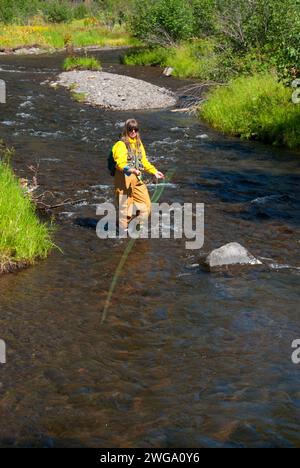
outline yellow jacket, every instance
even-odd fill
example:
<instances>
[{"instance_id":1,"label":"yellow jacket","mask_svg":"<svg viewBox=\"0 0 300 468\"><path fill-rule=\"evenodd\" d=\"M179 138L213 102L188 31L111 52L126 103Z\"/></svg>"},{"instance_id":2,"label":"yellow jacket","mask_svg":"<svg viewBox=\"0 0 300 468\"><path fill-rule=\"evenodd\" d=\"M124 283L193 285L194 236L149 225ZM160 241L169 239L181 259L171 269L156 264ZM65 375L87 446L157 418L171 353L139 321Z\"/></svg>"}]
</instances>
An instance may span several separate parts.
<instances>
[{"instance_id":1,"label":"yellow jacket","mask_svg":"<svg viewBox=\"0 0 300 468\"><path fill-rule=\"evenodd\" d=\"M126 145L123 141L118 141L112 148L113 157L116 163L116 169L126 173L126 169L128 168L128 163L127 159L128 153ZM153 175L157 172L157 169L148 161L144 147L141 141L141 149L142 157L141 162L144 167L145 171ZM137 148L136 139L128 138L132 149L136 152Z\"/></svg>"}]
</instances>

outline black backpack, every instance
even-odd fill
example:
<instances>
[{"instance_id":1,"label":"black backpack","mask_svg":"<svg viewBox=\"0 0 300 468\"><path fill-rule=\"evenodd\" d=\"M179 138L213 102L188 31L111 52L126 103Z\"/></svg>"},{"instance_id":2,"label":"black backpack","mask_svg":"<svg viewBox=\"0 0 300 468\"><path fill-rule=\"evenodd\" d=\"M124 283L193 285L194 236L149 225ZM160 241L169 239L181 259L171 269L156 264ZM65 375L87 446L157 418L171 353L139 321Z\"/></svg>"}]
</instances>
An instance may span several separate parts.
<instances>
[{"instance_id":1,"label":"black backpack","mask_svg":"<svg viewBox=\"0 0 300 468\"><path fill-rule=\"evenodd\" d=\"M107 159L107 164L108 170L111 176L115 176L116 168L116 163L113 157L113 152L111 147L108 158Z\"/></svg>"}]
</instances>

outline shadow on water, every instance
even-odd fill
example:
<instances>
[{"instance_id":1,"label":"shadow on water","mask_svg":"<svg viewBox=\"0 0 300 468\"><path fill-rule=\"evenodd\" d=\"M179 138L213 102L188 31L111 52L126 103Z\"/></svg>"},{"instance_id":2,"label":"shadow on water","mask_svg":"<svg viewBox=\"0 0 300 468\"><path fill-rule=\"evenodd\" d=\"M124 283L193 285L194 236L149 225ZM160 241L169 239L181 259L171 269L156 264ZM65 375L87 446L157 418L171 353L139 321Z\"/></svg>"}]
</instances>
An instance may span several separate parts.
<instances>
[{"instance_id":1,"label":"shadow on water","mask_svg":"<svg viewBox=\"0 0 300 468\"><path fill-rule=\"evenodd\" d=\"M123 123L132 113L104 111L73 102L65 89L55 90L41 83L55 77L62 64L64 54L39 57L0 57L0 78L7 81L8 103L0 109L0 136L15 146L14 168L19 175L28 175L28 165L39 163L38 180L42 190L50 190L56 203L69 198L79 203L58 209L55 241L62 251L53 251L49 258L20 273L3 276L0 282L0 338L7 342L7 364L0 367L0 446L182 447L249 446L299 446L299 368L291 362L291 342L300 337L299 300L299 217L299 193L300 161L298 153L223 137L189 115L173 113L168 110L135 112L141 122L143 139L150 159L161 171L176 170L160 201L173 202L205 203L205 241L201 254L230 241L239 241L257 255L273 259L274 269L210 275L199 269L199 251L185 250L185 239L164 239L138 240L123 270L104 325L100 324L104 304L114 273L126 246L126 241L100 240L95 233L97 204L113 200L113 183L106 169L107 155L112 143L117 139ZM118 51L99 52L105 70L131 75L177 90L186 83L164 77L159 69L118 65ZM152 194L156 184L149 184Z\"/></svg>"},{"instance_id":2,"label":"shadow on water","mask_svg":"<svg viewBox=\"0 0 300 468\"><path fill-rule=\"evenodd\" d=\"M209 168L203 170L200 182L193 184L191 188L201 191L210 191L219 199L225 203L242 204L241 210L238 215L245 219L253 220L258 219L267 219L288 220L292 223L299 225L300 221L300 174L284 174L276 175L255 170L232 171L228 172L216 169ZM237 217L237 212L232 214Z\"/></svg>"},{"instance_id":3,"label":"shadow on water","mask_svg":"<svg viewBox=\"0 0 300 468\"><path fill-rule=\"evenodd\" d=\"M77 218L74 220L74 224L75 224L82 227L91 229L95 230L99 219L91 218Z\"/></svg>"}]
</instances>

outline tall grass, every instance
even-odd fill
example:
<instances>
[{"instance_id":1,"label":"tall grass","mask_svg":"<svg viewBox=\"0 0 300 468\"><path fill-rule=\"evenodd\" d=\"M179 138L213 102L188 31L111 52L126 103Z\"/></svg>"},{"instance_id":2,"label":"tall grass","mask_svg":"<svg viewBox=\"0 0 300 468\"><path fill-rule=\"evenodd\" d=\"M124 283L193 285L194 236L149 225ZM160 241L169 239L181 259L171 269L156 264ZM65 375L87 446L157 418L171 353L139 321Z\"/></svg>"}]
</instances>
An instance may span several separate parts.
<instances>
[{"instance_id":1,"label":"tall grass","mask_svg":"<svg viewBox=\"0 0 300 468\"><path fill-rule=\"evenodd\" d=\"M91 21L92 19L86 19L82 20L75 20L69 23L33 25L29 26L9 25L0 25L0 48L15 48L36 45L43 48L63 48L67 43L76 47L84 47L92 45L105 46L120 46L137 45L138 41L130 36L123 27L116 27L112 29L104 26L97 21Z\"/></svg>"},{"instance_id":2,"label":"tall grass","mask_svg":"<svg viewBox=\"0 0 300 468\"><path fill-rule=\"evenodd\" d=\"M166 66L168 58L170 54L169 48L157 47L158 48L142 49L133 50L125 54L122 58L122 63L128 65L137 65Z\"/></svg>"},{"instance_id":3,"label":"tall grass","mask_svg":"<svg viewBox=\"0 0 300 468\"><path fill-rule=\"evenodd\" d=\"M33 264L37 258L46 258L50 250L53 246L51 239L51 228L47 225L39 221L33 204L29 197L24 191L8 164L2 159L0 162L0 273L4 272L16 267L24 265Z\"/></svg>"},{"instance_id":4,"label":"tall grass","mask_svg":"<svg viewBox=\"0 0 300 468\"><path fill-rule=\"evenodd\" d=\"M217 129L225 133L242 137L244 139L258 139L274 145L285 145L291 148L300 147L300 105L292 103L292 93L291 88L287 88L280 82L275 74L258 74L250 77L240 77L233 80L226 86L217 88L208 96L208 100L200 107L199 115Z\"/></svg>"},{"instance_id":5,"label":"tall grass","mask_svg":"<svg viewBox=\"0 0 300 468\"><path fill-rule=\"evenodd\" d=\"M169 66L173 68L173 75L180 78L196 78L204 80L214 79L219 75L220 61L217 55L214 51L214 42L209 39L200 39L192 42L185 42L172 47L160 47L141 50L134 50L128 53L123 59L123 63L130 65L157 65L165 67Z\"/></svg>"},{"instance_id":6,"label":"tall grass","mask_svg":"<svg viewBox=\"0 0 300 468\"><path fill-rule=\"evenodd\" d=\"M63 67L65 71L78 70L94 70L96 71L101 70L101 64L99 60L92 56L88 57L67 57L64 61Z\"/></svg>"},{"instance_id":7,"label":"tall grass","mask_svg":"<svg viewBox=\"0 0 300 468\"><path fill-rule=\"evenodd\" d=\"M182 44L172 49L167 60L167 66L174 68L174 76L182 78L197 78L201 80L206 80L213 79L217 76L219 63L218 58L214 51L214 43L210 40L198 40L191 43Z\"/></svg>"}]
</instances>

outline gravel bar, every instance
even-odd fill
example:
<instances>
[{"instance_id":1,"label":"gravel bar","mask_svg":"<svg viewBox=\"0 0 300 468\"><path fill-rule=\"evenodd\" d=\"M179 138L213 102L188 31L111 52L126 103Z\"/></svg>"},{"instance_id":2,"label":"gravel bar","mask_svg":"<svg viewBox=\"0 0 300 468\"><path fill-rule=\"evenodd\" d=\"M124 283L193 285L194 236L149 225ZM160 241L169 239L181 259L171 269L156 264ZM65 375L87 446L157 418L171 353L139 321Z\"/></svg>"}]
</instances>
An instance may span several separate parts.
<instances>
[{"instance_id":1,"label":"gravel bar","mask_svg":"<svg viewBox=\"0 0 300 468\"><path fill-rule=\"evenodd\" d=\"M132 110L149 109L166 108L174 106L177 100L174 94L170 91L166 89L135 78L110 73L93 71L71 71L62 73L58 76L58 80L50 85L58 85L72 88L77 93L84 93L85 96L84 101L88 104L114 110Z\"/></svg>"}]
</instances>

